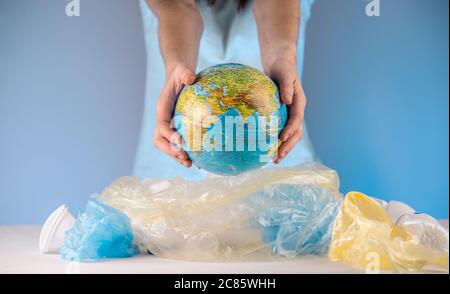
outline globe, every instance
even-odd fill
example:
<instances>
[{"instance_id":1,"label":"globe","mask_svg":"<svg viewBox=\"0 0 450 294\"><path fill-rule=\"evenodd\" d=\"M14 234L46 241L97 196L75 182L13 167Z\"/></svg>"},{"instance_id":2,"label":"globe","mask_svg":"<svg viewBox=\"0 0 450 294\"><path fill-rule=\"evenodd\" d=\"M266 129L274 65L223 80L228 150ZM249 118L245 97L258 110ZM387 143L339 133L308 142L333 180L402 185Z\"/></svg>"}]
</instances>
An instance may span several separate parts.
<instances>
[{"instance_id":1,"label":"globe","mask_svg":"<svg viewBox=\"0 0 450 294\"><path fill-rule=\"evenodd\" d=\"M224 175L234 175L261 167L273 159L280 143L278 136L286 124L287 114L286 106L280 102L277 86L271 79L259 70L245 65L232 63L234 64L221 64L205 69L198 74L194 83L183 88L178 97L174 113L175 128L183 139L183 147L195 166L215 174Z\"/></svg>"}]
</instances>

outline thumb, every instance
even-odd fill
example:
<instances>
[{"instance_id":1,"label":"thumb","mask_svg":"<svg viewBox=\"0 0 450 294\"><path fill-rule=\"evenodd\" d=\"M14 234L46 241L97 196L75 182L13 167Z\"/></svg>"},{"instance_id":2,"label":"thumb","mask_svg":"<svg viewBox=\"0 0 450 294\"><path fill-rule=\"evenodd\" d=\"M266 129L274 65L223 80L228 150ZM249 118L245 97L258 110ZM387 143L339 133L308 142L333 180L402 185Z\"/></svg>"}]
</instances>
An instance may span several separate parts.
<instances>
[{"instance_id":1,"label":"thumb","mask_svg":"<svg viewBox=\"0 0 450 294\"><path fill-rule=\"evenodd\" d=\"M280 81L281 101L287 105L293 104L292 103L294 92L294 83L291 81L287 80L283 80L281 81Z\"/></svg>"},{"instance_id":2,"label":"thumb","mask_svg":"<svg viewBox=\"0 0 450 294\"><path fill-rule=\"evenodd\" d=\"M181 81L184 85L188 85L193 84L196 78L195 73L191 70L187 68L183 68L181 74L180 72Z\"/></svg>"}]
</instances>

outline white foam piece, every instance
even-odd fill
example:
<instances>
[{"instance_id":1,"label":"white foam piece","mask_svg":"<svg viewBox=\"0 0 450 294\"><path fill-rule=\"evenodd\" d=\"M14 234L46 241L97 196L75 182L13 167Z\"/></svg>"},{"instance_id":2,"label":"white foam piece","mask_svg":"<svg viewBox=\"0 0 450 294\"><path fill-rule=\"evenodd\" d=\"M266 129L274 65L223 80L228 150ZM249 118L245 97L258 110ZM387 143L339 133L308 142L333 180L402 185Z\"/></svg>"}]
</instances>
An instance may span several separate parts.
<instances>
[{"instance_id":1,"label":"white foam piece","mask_svg":"<svg viewBox=\"0 0 450 294\"><path fill-rule=\"evenodd\" d=\"M39 248L42 253L57 253L63 244L64 242L64 235L65 231L72 227L75 222L75 218L70 213L66 205L62 205L52 212L45 222L41 230L39 242Z\"/></svg>"}]
</instances>

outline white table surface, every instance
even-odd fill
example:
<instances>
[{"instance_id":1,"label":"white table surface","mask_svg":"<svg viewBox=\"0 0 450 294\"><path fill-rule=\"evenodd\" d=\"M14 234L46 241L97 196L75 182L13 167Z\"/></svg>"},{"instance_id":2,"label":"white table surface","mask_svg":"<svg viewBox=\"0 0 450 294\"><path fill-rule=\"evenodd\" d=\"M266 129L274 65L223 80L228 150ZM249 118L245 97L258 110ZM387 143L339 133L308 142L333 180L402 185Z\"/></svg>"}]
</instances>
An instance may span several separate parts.
<instances>
[{"instance_id":1,"label":"white table surface","mask_svg":"<svg viewBox=\"0 0 450 294\"><path fill-rule=\"evenodd\" d=\"M222 263L188 262L163 259L148 255L144 255L121 259L115 259L92 263L85 263L66 262L56 254L43 254L39 252L38 245L40 226L2 226L0 230L0 274L7 273L121 273L156 274L181 274L198 273L221 274L276 274L325 273L365 273L344 264L329 261L327 257L305 256L290 260L265 262L236 262ZM448 220L442 222L448 230Z\"/></svg>"}]
</instances>

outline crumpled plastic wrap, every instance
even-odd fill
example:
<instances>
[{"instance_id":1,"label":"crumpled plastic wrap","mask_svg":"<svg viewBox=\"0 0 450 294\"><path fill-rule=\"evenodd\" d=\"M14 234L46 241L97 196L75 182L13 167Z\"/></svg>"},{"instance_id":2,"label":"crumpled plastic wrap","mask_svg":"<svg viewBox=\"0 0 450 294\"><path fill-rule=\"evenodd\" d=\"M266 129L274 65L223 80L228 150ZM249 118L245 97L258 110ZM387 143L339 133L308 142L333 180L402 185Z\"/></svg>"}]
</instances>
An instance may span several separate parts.
<instances>
[{"instance_id":1,"label":"crumpled plastic wrap","mask_svg":"<svg viewBox=\"0 0 450 294\"><path fill-rule=\"evenodd\" d=\"M135 241L141 249L157 256L176 259L213 261L238 259L242 260L272 258L277 255L290 257L305 254L327 254L334 220L339 210L343 198L339 191L339 180L336 172L317 164L309 164L290 168L261 169L236 176L210 178L200 181L190 182L179 179L164 181L141 181L133 177L123 177L114 182L101 193L100 200L125 213L131 220Z\"/></svg>"},{"instance_id":2,"label":"crumpled plastic wrap","mask_svg":"<svg viewBox=\"0 0 450 294\"><path fill-rule=\"evenodd\" d=\"M389 209L383 208L383 204L361 193L351 192L346 195L339 213L335 221L329 253L329 258L334 261L340 261L348 263L359 268L366 269L376 267L380 270L385 269L392 269L399 272L405 272L419 270L449 270L449 241L448 232L436 220L429 216L421 214L408 213L401 215L395 214L396 224L388 213Z\"/></svg>"},{"instance_id":3,"label":"crumpled plastic wrap","mask_svg":"<svg viewBox=\"0 0 450 294\"><path fill-rule=\"evenodd\" d=\"M96 260L104 258L129 257L139 253L139 248L133 244L133 235L128 217L124 214L116 209L104 204L100 201L95 199L88 201L85 212L80 215L73 226L65 232L64 244L60 251L61 256L66 260Z\"/></svg>"},{"instance_id":4,"label":"crumpled plastic wrap","mask_svg":"<svg viewBox=\"0 0 450 294\"><path fill-rule=\"evenodd\" d=\"M65 241L60 253L66 260L95 260L114 257L129 257L144 251L160 257L188 260L217 261L230 260L264 260L280 257L291 257L308 254L327 255L331 260L345 262L362 269L391 269L402 272L421 270L448 270L449 233L434 218L424 214L416 214L414 209L403 203L395 201L387 202L356 192L347 193L345 200L339 192L339 180L336 172L318 164L306 164L301 166L286 168L261 169L229 177L213 177L199 181L188 181L178 178L167 180L148 179L143 181L133 177L124 177L115 181L93 200L89 201L85 212L79 216L74 226L66 232Z\"/></svg>"}]
</instances>

